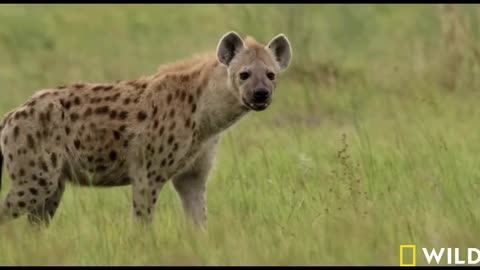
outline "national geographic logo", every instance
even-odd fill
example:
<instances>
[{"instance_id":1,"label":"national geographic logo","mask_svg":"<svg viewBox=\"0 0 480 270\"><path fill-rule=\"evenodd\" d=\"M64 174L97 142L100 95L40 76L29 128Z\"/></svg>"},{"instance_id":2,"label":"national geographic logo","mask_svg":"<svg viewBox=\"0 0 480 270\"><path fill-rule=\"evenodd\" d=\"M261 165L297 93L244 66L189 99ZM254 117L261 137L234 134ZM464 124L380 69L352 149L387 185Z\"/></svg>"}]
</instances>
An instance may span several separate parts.
<instances>
[{"instance_id":1,"label":"national geographic logo","mask_svg":"<svg viewBox=\"0 0 480 270\"><path fill-rule=\"evenodd\" d=\"M474 248L469 248L465 249L455 248L447 247L449 248L428 249L430 248L421 248L421 256L425 258L426 263L429 265L475 265L480 263L480 249ZM416 245L400 245L400 266L417 266L417 249Z\"/></svg>"}]
</instances>

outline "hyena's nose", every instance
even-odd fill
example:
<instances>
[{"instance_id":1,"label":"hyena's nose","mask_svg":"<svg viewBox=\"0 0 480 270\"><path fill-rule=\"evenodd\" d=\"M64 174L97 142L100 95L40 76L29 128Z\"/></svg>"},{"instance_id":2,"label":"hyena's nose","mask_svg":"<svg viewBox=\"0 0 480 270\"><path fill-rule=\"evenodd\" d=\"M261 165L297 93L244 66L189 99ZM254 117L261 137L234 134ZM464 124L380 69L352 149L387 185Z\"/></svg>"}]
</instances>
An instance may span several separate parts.
<instances>
[{"instance_id":1,"label":"hyena's nose","mask_svg":"<svg viewBox=\"0 0 480 270\"><path fill-rule=\"evenodd\" d=\"M264 88L259 88L254 91L254 98L256 103L259 103L267 101L269 97L269 93L270 94L268 90Z\"/></svg>"}]
</instances>

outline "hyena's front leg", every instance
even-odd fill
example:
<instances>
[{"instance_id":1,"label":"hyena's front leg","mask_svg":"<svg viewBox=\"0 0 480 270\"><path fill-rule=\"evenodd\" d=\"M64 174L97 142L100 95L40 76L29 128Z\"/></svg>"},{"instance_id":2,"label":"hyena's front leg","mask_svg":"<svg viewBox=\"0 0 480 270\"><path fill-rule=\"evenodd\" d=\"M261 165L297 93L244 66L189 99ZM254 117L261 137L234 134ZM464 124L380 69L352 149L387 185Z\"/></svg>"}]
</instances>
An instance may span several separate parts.
<instances>
[{"instance_id":1,"label":"hyena's front leg","mask_svg":"<svg viewBox=\"0 0 480 270\"><path fill-rule=\"evenodd\" d=\"M192 166L174 178L173 181L174 186L182 202L183 208L187 219L193 221L197 227L206 228L207 223L206 204L206 185L209 174L213 165L216 151L217 139L206 145L205 149L199 155Z\"/></svg>"}]
</instances>

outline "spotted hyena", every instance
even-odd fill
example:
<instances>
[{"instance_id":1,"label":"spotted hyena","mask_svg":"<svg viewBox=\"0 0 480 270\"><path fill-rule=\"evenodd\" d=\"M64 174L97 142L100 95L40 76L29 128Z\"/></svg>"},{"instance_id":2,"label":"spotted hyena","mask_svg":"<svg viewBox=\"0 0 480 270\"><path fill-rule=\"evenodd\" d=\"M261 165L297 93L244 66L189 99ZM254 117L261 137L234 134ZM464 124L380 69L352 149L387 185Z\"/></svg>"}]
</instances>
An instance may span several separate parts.
<instances>
[{"instance_id":1,"label":"spotted hyena","mask_svg":"<svg viewBox=\"0 0 480 270\"><path fill-rule=\"evenodd\" d=\"M214 54L196 57L185 61L163 66L155 74L128 81L118 81L114 83L77 83L39 91L27 102L9 113L0 126L1 164L4 159L11 181L11 188L0 208L0 225L26 213L31 223L48 224L60 203L67 181L77 185L101 186L106 187L132 185L133 216L138 220L150 222L159 193L166 182L170 179L181 199L185 214L199 226L206 225L206 181L214 160L220 134L250 111L261 111L267 108L271 102L279 74L289 66L292 54L289 40L282 34L275 37L265 46L248 37L244 41L236 32L229 32L222 37Z\"/></svg>"}]
</instances>

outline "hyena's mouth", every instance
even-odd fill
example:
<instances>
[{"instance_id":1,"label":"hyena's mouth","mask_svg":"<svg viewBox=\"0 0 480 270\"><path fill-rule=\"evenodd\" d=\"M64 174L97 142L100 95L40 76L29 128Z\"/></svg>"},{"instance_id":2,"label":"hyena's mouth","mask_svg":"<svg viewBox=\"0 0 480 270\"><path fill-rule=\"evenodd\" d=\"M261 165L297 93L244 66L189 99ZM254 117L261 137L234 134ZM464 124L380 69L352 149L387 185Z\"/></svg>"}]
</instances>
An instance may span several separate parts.
<instances>
[{"instance_id":1,"label":"hyena's mouth","mask_svg":"<svg viewBox=\"0 0 480 270\"><path fill-rule=\"evenodd\" d=\"M269 102L265 102L259 103L250 102L246 101L243 97L243 102L246 107L255 111L262 111L266 109L270 104Z\"/></svg>"}]
</instances>

